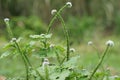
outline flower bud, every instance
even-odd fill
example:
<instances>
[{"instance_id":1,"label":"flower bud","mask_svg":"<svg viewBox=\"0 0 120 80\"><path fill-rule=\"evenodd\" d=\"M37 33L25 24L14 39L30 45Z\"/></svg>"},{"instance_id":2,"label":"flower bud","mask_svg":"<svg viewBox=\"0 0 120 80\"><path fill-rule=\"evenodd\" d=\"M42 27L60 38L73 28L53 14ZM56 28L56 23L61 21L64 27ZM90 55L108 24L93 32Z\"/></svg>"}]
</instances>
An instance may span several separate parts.
<instances>
[{"instance_id":1,"label":"flower bud","mask_svg":"<svg viewBox=\"0 0 120 80\"><path fill-rule=\"evenodd\" d=\"M55 10L54 8L51 12L52 15L55 15L57 12L56 8Z\"/></svg>"},{"instance_id":2,"label":"flower bud","mask_svg":"<svg viewBox=\"0 0 120 80\"><path fill-rule=\"evenodd\" d=\"M49 65L49 60L46 58L45 58L42 64L43 68L45 68L43 67Z\"/></svg>"},{"instance_id":3,"label":"flower bud","mask_svg":"<svg viewBox=\"0 0 120 80\"><path fill-rule=\"evenodd\" d=\"M74 48L70 48L70 52L75 52L75 49Z\"/></svg>"},{"instance_id":4,"label":"flower bud","mask_svg":"<svg viewBox=\"0 0 120 80\"><path fill-rule=\"evenodd\" d=\"M114 42L112 40L108 40L106 43L107 46L114 46Z\"/></svg>"},{"instance_id":5,"label":"flower bud","mask_svg":"<svg viewBox=\"0 0 120 80\"><path fill-rule=\"evenodd\" d=\"M90 41L89 40L88 45L92 45L93 43L94 42Z\"/></svg>"},{"instance_id":6,"label":"flower bud","mask_svg":"<svg viewBox=\"0 0 120 80\"><path fill-rule=\"evenodd\" d=\"M71 8L72 7L72 3L71 2L67 2L66 4L68 8Z\"/></svg>"},{"instance_id":7,"label":"flower bud","mask_svg":"<svg viewBox=\"0 0 120 80\"><path fill-rule=\"evenodd\" d=\"M50 44L49 48L50 46L50 48L54 48L55 45L54 44Z\"/></svg>"},{"instance_id":8,"label":"flower bud","mask_svg":"<svg viewBox=\"0 0 120 80\"><path fill-rule=\"evenodd\" d=\"M5 18L4 21L5 22L9 22L9 18Z\"/></svg>"}]
</instances>

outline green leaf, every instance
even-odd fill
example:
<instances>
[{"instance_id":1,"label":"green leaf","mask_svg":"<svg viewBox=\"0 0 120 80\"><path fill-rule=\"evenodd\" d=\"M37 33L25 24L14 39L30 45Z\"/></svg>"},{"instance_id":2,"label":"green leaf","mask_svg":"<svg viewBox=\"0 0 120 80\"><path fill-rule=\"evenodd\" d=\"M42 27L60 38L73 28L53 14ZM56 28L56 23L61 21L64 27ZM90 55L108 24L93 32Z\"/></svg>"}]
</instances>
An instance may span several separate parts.
<instances>
[{"instance_id":1,"label":"green leaf","mask_svg":"<svg viewBox=\"0 0 120 80\"><path fill-rule=\"evenodd\" d=\"M120 80L120 77L116 75L112 76L111 77L110 75L109 80Z\"/></svg>"},{"instance_id":2,"label":"green leaf","mask_svg":"<svg viewBox=\"0 0 120 80\"><path fill-rule=\"evenodd\" d=\"M52 34L47 34L46 33L45 38L51 38L52 36Z\"/></svg>"},{"instance_id":3,"label":"green leaf","mask_svg":"<svg viewBox=\"0 0 120 80\"><path fill-rule=\"evenodd\" d=\"M65 48L61 46L55 46L56 51L60 52L64 52L65 50Z\"/></svg>"},{"instance_id":4,"label":"green leaf","mask_svg":"<svg viewBox=\"0 0 120 80\"><path fill-rule=\"evenodd\" d=\"M52 34L41 34L39 35L30 35L31 38L36 39L44 39L47 38L45 39L51 38Z\"/></svg>"},{"instance_id":5,"label":"green leaf","mask_svg":"<svg viewBox=\"0 0 120 80\"><path fill-rule=\"evenodd\" d=\"M63 71L60 73L61 72L56 72L51 75L50 78L52 80L64 80L70 75L70 71L69 70L65 70Z\"/></svg>"},{"instance_id":6,"label":"green leaf","mask_svg":"<svg viewBox=\"0 0 120 80\"><path fill-rule=\"evenodd\" d=\"M75 56L69 59L71 60L68 61L63 63L64 66L69 68L73 67L77 66L76 65L79 61L77 60L81 57L79 56Z\"/></svg>"},{"instance_id":7,"label":"green leaf","mask_svg":"<svg viewBox=\"0 0 120 80\"><path fill-rule=\"evenodd\" d=\"M14 46L14 43L10 43L6 44L3 48L4 49L8 49Z\"/></svg>"},{"instance_id":8,"label":"green leaf","mask_svg":"<svg viewBox=\"0 0 120 80\"><path fill-rule=\"evenodd\" d=\"M12 53L8 51L4 52L0 57L0 59L1 59L10 55Z\"/></svg>"}]
</instances>

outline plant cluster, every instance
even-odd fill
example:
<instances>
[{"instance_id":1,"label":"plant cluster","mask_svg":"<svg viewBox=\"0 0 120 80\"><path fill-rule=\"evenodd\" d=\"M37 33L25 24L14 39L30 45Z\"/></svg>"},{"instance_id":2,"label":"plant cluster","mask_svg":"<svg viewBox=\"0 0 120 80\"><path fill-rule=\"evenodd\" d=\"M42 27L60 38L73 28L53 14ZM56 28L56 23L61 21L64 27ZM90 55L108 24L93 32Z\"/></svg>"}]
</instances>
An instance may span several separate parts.
<instances>
[{"instance_id":1,"label":"plant cluster","mask_svg":"<svg viewBox=\"0 0 120 80\"><path fill-rule=\"evenodd\" d=\"M102 55L99 56L99 61L98 63L93 70L93 71L90 72L90 71L84 68L81 68L80 64L79 63L80 55L70 56L70 54L75 52L75 50L74 48L70 48L69 34L64 21L63 17L61 16L61 12L66 8L70 8L72 7L72 3L71 2L67 2L64 6L57 11L58 10L54 9L50 12L53 16L52 21L51 19L49 26L48 24L48 29L46 33L45 34L35 35L31 35L29 36L31 40L30 41L23 44L21 44L24 39L25 38L15 38L14 34L13 34L9 24L9 20L10 19L6 18L4 20L6 24L9 35L10 41L4 48L8 48L6 52L2 54L0 58L3 58L11 54L20 56L22 58L25 68L26 72L26 76L22 76L13 78L9 78L6 80L120 80L120 77L116 76L111 76L109 70L105 70L103 67L103 70L99 70L100 66L102 66L102 63L110 47L114 46L114 42L110 40L106 42L107 47L106 48ZM51 44L48 40L52 37L52 33L50 33L50 32L52 25L56 19L59 19L61 23L62 24L66 42L66 47L53 44ZM39 67L35 68L32 64L29 58L30 54L38 54L39 57L41 61L40 60L41 65ZM92 45L93 44L90 40L90 42L88 42L88 45ZM52 63L51 58L55 60Z\"/></svg>"}]
</instances>

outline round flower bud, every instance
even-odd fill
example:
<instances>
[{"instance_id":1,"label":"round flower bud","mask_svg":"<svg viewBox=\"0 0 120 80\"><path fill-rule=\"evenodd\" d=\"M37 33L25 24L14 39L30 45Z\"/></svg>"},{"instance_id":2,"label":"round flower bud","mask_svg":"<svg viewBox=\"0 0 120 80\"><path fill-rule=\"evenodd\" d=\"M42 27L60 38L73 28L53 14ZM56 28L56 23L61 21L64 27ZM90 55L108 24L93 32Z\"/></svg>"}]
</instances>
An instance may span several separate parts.
<instances>
[{"instance_id":1,"label":"round flower bud","mask_svg":"<svg viewBox=\"0 0 120 80\"><path fill-rule=\"evenodd\" d=\"M52 44L49 44L51 45L48 47L52 48L56 45Z\"/></svg>"},{"instance_id":2,"label":"round flower bud","mask_svg":"<svg viewBox=\"0 0 120 80\"><path fill-rule=\"evenodd\" d=\"M68 8L71 8L72 7L72 3L71 2L67 2L66 4Z\"/></svg>"},{"instance_id":3,"label":"round flower bud","mask_svg":"<svg viewBox=\"0 0 120 80\"><path fill-rule=\"evenodd\" d=\"M94 42L90 41L89 40L88 45L92 45L93 43Z\"/></svg>"},{"instance_id":4,"label":"round flower bud","mask_svg":"<svg viewBox=\"0 0 120 80\"><path fill-rule=\"evenodd\" d=\"M51 12L52 15L55 15L57 12L56 8L55 10L54 8Z\"/></svg>"},{"instance_id":5,"label":"round flower bud","mask_svg":"<svg viewBox=\"0 0 120 80\"><path fill-rule=\"evenodd\" d=\"M46 58L45 58L42 64L43 68L45 68L43 67L49 65L49 60Z\"/></svg>"},{"instance_id":6,"label":"round flower bud","mask_svg":"<svg viewBox=\"0 0 120 80\"><path fill-rule=\"evenodd\" d=\"M4 21L5 22L9 22L9 18L5 18Z\"/></svg>"},{"instance_id":7,"label":"round flower bud","mask_svg":"<svg viewBox=\"0 0 120 80\"><path fill-rule=\"evenodd\" d=\"M75 49L74 48L70 48L70 52L75 52Z\"/></svg>"},{"instance_id":8,"label":"round flower bud","mask_svg":"<svg viewBox=\"0 0 120 80\"><path fill-rule=\"evenodd\" d=\"M114 46L114 42L112 40L108 40L106 43L107 46Z\"/></svg>"}]
</instances>

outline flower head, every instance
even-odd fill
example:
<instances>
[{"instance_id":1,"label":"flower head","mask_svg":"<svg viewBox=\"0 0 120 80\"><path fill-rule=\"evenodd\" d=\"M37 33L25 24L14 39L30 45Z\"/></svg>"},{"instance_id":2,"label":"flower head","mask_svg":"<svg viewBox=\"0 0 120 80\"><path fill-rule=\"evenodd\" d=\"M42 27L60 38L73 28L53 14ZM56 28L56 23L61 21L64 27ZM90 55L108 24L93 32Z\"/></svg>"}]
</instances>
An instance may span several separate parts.
<instances>
[{"instance_id":1,"label":"flower head","mask_svg":"<svg viewBox=\"0 0 120 80\"><path fill-rule=\"evenodd\" d=\"M5 22L9 22L9 18L5 18L4 21Z\"/></svg>"},{"instance_id":2,"label":"flower head","mask_svg":"<svg viewBox=\"0 0 120 80\"><path fill-rule=\"evenodd\" d=\"M89 40L88 45L92 45L93 43L94 42L90 41Z\"/></svg>"},{"instance_id":3,"label":"flower head","mask_svg":"<svg viewBox=\"0 0 120 80\"><path fill-rule=\"evenodd\" d=\"M72 3L71 2L67 2L66 4L68 8L71 8L72 7Z\"/></svg>"},{"instance_id":4,"label":"flower head","mask_svg":"<svg viewBox=\"0 0 120 80\"><path fill-rule=\"evenodd\" d=\"M70 52L75 52L75 49L74 48L70 48Z\"/></svg>"},{"instance_id":5,"label":"flower head","mask_svg":"<svg viewBox=\"0 0 120 80\"><path fill-rule=\"evenodd\" d=\"M49 65L49 60L46 58L45 58L42 64L43 68L45 68L43 67Z\"/></svg>"},{"instance_id":6,"label":"flower head","mask_svg":"<svg viewBox=\"0 0 120 80\"><path fill-rule=\"evenodd\" d=\"M55 10L54 8L51 12L52 15L55 15L57 12L56 8Z\"/></svg>"},{"instance_id":7,"label":"flower head","mask_svg":"<svg viewBox=\"0 0 120 80\"><path fill-rule=\"evenodd\" d=\"M108 40L106 43L107 46L114 46L114 42L112 40Z\"/></svg>"},{"instance_id":8,"label":"flower head","mask_svg":"<svg viewBox=\"0 0 120 80\"><path fill-rule=\"evenodd\" d=\"M51 45L48 47L52 48L56 45L52 44L49 44Z\"/></svg>"}]
</instances>

